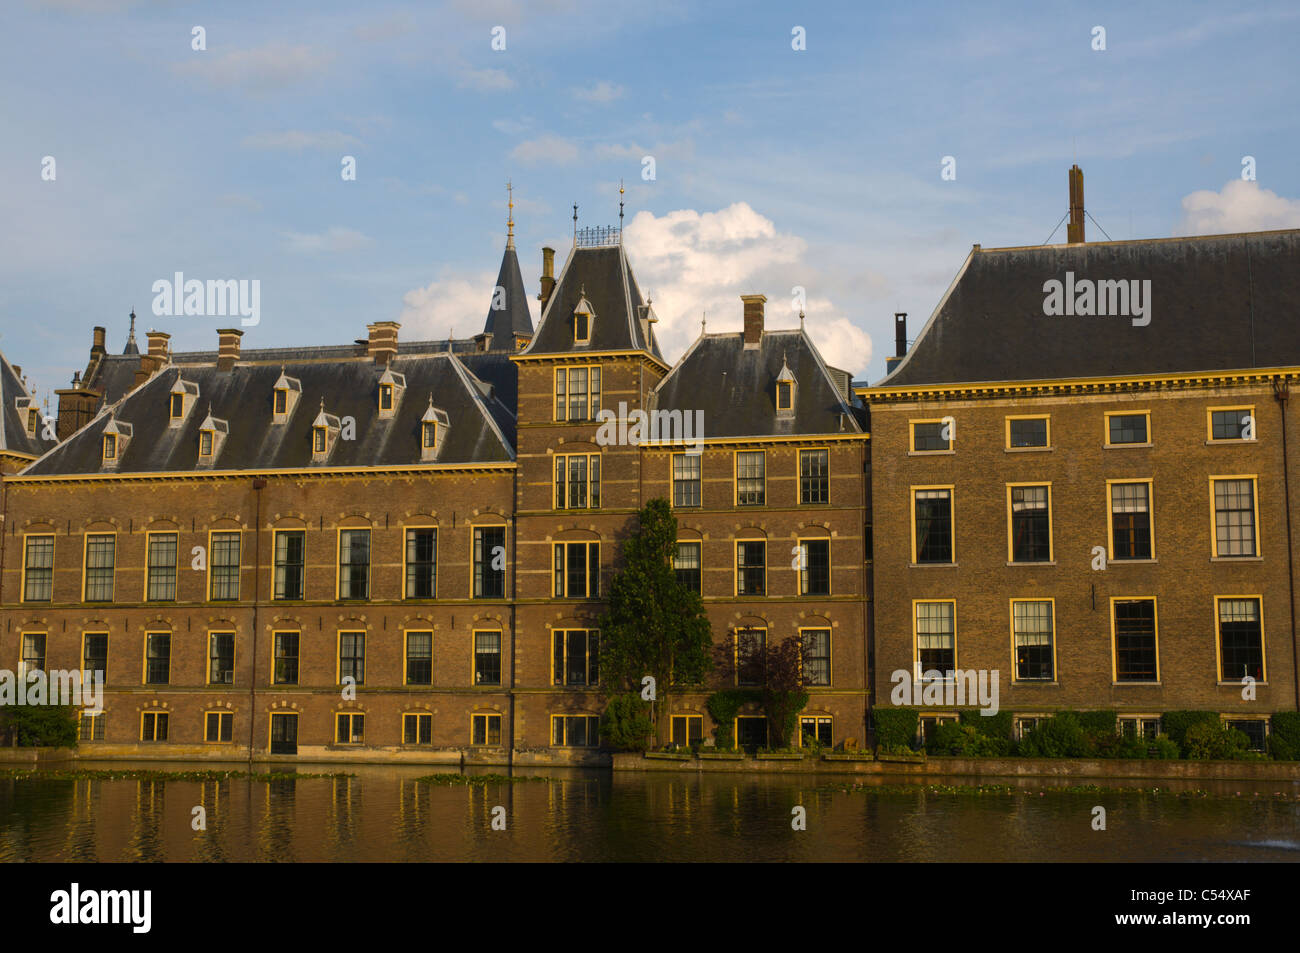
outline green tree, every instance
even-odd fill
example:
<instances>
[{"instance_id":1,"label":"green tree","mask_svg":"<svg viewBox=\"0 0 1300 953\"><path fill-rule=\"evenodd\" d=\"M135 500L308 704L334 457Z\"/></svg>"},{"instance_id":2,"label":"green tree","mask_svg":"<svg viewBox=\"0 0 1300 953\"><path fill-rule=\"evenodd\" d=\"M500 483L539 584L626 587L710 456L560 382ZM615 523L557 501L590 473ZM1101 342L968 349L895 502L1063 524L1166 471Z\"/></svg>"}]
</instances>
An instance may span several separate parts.
<instances>
[{"instance_id":1,"label":"green tree","mask_svg":"<svg viewBox=\"0 0 1300 953\"><path fill-rule=\"evenodd\" d=\"M802 674L805 646L800 636L792 635L773 646L765 641L755 650L740 651L735 630L725 640L714 648L714 664L718 679L723 686L734 684L756 686L757 695L768 721L769 743L772 748L783 748L789 745L794 737L798 713L806 707L810 696L803 684Z\"/></svg>"},{"instance_id":2,"label":"green tree","mask_svg":"<svg viewBox=\"0 0 1300 953\"><path fill-rule=\"evenodd\" d=\"M78 738L78 723L75 709L70 707L39 705L23 705L19 706L6 706L0 710L0 725L14 736L19 747L76 747Z\"/></svg>"},{"instance_id":3,"label":"green tree","mask_svg":"<svg viewBox=\"0 0 1300 953\"><path fill-rule=\"evenodd\" d=\"M654 696L651 710L655 727L661 723L670 695L701 684L711 665L712 631L700 595L678 582L671 562L676 549L677 521L666 499L658 498L649 501L639 514L639 527L623 545L624 564L611 581L606 611L601 621L600 659L602 678L607 691L616 694L632 690L642 696L649 688L642 683L645 676L653 677Z\"/></svg>"}]
</instances>

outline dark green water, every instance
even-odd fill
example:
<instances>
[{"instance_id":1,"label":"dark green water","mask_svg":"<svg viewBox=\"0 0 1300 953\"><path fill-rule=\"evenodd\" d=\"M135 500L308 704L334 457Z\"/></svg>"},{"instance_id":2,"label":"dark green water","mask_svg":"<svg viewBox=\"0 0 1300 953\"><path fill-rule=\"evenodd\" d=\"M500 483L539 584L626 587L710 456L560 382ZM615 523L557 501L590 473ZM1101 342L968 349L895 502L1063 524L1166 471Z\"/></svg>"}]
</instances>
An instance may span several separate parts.
<instances>
[{"instance_id":1,"label":"dark green water","mask_svg":"<svg viewBox=\"0 0 1300 953\"><path fill-rule=\"evenodd\" d=\"M1215 798L1189 798L1128 792L1076 794L1044 789L1039 781L1011 794L954 795L928 791L828 790L841 782L825 777L648 774L525 770L524 774L546 774L550 781L442 787L415 781L430 768L358 766L354 777L325 779L189 781L75 780L0 777L0 861L249 861L298 862L396 861L845 861L1300 861L1300 804L1249 794L1297 793L1298 785L1218 783ZM206 808L207 831L190 828L195 805ZM792 808L806 809L807 830L792 830ZM1092 830L1093 807L1106 808L1106 831ZM505 807L506 830L492 830L494 807ZM166 765L167 770L210 769L211 765ZM303 766L305 771L331 772L340 768Z\"/></svg>"}]
</instances>

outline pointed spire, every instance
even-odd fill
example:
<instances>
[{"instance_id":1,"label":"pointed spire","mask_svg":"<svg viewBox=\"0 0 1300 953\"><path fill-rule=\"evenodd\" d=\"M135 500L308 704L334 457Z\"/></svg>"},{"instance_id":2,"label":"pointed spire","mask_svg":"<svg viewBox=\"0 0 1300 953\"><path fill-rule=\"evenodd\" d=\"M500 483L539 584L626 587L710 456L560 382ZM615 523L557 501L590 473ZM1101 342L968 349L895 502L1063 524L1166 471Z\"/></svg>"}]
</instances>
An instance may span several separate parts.
<instances>
[{"instance_id":1,"label":"pointed spire","mask_svg":"<svg viewBox=\"0 0 1300 953\"><path fill-rule=\"evenodd\" d=\"M802 307L799 312L800 328L801 332L804 332L805 313Z\"/></svg>"},{"instance_id":2,"label":"pointed spire","mask_svg":"<svg viewBox=\"0 0 1300 953\"><path fill-rule=\"evenodd\" d=\"M133 308L130 314L130 324L128 340L123 352L124 355L137 355L139 351L135 336L135 327L136 315Z\"/></svg>"},{"instance_id":3,"label":"pointed spire","mask_svg":"<svg viewBox=\"0 0 1300 953\"><path fill-rule=\"evenodd\" d=\"M513 208L512 183L508 180L507 186L508 196L508 227L507 248L514 248L513 223Z\"/></svg>"},{"instance_id":4,"label":"pointed spire","mask_svg":"<svg viewBox=\"0 0 1300 953\"><path fill-rule=\"evenodd\" d=\"M573 239L575 248L577 244L577 239L578 207L577 203L573 203Z\"/></svg>"},{"instance_id":5,"label":"pointed spire","mask_svg":"<svg viewBox=\"0 0 1300 953\"><path fill-rule=\"evenodd\" d=\"M624 214L624 205L623 196L625 191L622 178L620 178L620 183L619 192L620 196L619 211L619 243L622 244L622 234Z\"/></svg>"}]
</instances>

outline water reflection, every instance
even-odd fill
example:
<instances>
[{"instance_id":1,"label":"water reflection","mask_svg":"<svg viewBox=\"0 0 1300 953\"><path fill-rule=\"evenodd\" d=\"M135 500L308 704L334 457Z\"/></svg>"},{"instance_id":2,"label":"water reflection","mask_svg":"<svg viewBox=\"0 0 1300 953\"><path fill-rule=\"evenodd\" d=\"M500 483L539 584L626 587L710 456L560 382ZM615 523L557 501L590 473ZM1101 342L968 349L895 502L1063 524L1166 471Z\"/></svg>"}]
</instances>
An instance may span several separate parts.
<instances>
[{"instance_id":1,"label":"water reflection","mask_svg":"<svg viewBox=\"0 0 1300 953\"><path fill-rule=\"evenodd\" d=\"M1280 800L1200 798L1043 790L1044 782L1016 782L1016 792L957 795L926 790L900 791L903 779L881 779L893 787L873 791L877 779L864 779L856 790L811 776L639 775L552 770L545 781L438 786L416 780L429 768L360 766L353 777L197 780L70 780L50 777L0 778L0 861L465 861L738 861L1213 860L1300 860L1300 804ZM1295 793L1300 785L1224 782L1220 793ZM1106 807L1107 831L1092 830L1092 808ZM806 811L806 830L792 829L793 808ZM194 830L194 808L203 807L206 829ZM505 829L493 828L500 807Z\"/></svg>"}]
</instances>

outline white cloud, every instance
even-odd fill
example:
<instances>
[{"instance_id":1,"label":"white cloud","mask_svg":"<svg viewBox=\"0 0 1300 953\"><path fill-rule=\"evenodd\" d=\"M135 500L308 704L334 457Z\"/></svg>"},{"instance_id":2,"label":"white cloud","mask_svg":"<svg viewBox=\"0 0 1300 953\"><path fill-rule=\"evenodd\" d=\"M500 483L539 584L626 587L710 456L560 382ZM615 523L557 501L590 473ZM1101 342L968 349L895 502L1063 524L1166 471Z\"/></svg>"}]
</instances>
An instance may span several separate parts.
<instances>
[{"instance_id":1,"label":"white cloud","mask_svg":"<svg viewBox=\"0 0 1300 953\"><path fill-rule=\"evenodd\" d=\"M1227 183L1220 192L1201 190L1189 194L1182 199L1183 217L1174 232L1179 235L1208 235L1300 227L1300 200L1288 199L1258 185L1255 181L1236 179Z\"/></svg>"},{"instance_id":2,"label":"white cloud","mask_svg":"<svg viewBox=\"0 0 1300 953\"><path fill-rule=\"evenodd\" d=\"M743 324L740 294L761 293L768 295L764 325L775 330L799 327L792 288L805 288L806 329L828 362L856 374L864 370L871 358L871 337L849 319L818 287L824 285L817 268L809 262L807 243L799 237L778 232L774 223L742 202L712 213L678 209L659 217L641 210L627 226L624 239L642 293L652 296L659 321L655 329L666 358L674 361L699 333L702 312L708 312L708 332L740 330Z\"/></svg>"},{"instance_id":3,"label":"white cloud","mask_svg":"<svg viewBox=\"0 0 1300 953\"><path fill-rule=\"evenodd\" d=\"M329 151L353 148L361 145L361 141L352 135L335 131L309 132L298 130L287 130L280 132L259 133L247 136L242 142L244 146L257 149L299 151L306 149L319 149Z\"/></svg>"},{"instance_id":4,"label":"white cloud","mask_svg":"<svg viewBox=\"0 0 1300 953\"><path fill-rule=\"evenodd\" d=\"M457 74L456 85L461 88L468 88L483 92L492 92L508 90L514 88L515 82L504 70L496 69L487 69L479 70L464 68Z\"/></svg>"},{"instance_id":5,"label":"white cloud","mask_svg":"<svg viewBox=\"0 0 1300 953\"><path fill-rule=\"evenodd\" d=\"M291 46L283 43L275 43L257 49L233 51L222 55L205 52L186 62L174 66L178 73L197 76L216 86L225 87L239 87L251 92L262 93L273 91L312 79L323 73L336 56L331 50L320 50L304 45Z\"/></svg>"},{"instance_id":6,"label":"white cloud","mask_svg":"<svg viewBox=\"0 0 1300 953\"><path fill-rule=\"evenodd\" d=\"M338 252L354 250L371 243L372 239L355 230L341 226L332 226L321 233L302 233L290 232L286 234L289 251L303 253Z\"/></svg>"},{"instance_id":7,"label":"white cloud","mask_svg":"<svg viewBox=\"0 0 1300 953\"><path fill-rule=\"evenodd\" d=\"M601 80L591 87L578 87L573 90L573 95L578 100L595 103L608 103L622 97L626 90L620 85Z\"/></svg>"},{"instance_id":8,"label":"white cloud","mask_svg":"<svg viewBox=\"0 0 1300 953\"><path fill-rule=\"evenodd\" d=\"M577 146L567 139L551 134L546 134L536 138L519 143L511 152L511 158L517 161L528 163L546 162L567 163L575 161L579 153Z\"/></svg>"},{"instance_id":9,"label":"white cloud","mask_svg":"<svg viewBox=\"0 0 1300 953\"><path fill-rule=\"evenodd\" d=\"M492 298L496 272L484 270L469 276L445 274L424 287L408 291L403 297L403 308L397 319L402 325L404 339L446 340L453 333L459 338L466 338L481 332ZM528 302L535 326L537 321L536 305L530 298Z\"/></svg>"}]
</instances>

